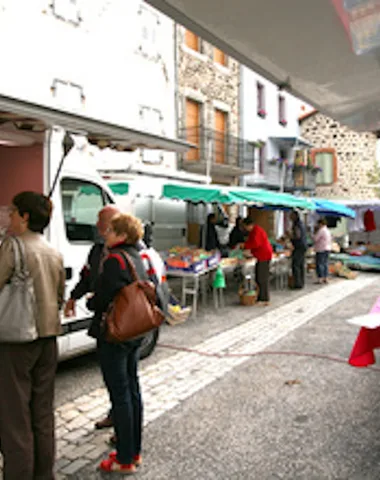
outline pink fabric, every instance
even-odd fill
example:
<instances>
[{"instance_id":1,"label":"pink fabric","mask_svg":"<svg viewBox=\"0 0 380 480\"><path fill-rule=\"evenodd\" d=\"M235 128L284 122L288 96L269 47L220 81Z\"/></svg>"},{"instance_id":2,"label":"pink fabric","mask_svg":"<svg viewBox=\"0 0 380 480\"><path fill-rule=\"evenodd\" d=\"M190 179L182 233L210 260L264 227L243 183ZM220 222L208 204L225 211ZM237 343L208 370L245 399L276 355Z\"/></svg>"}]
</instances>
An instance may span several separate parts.
<instances>
[{"instance_id":1,"label":"pink fabric","mask_svg":"<svg viewBox=\"0 0 380 480\"><path fill-rule=\"evenodd\" d=\"M331 234L327 227L328 226L322 226L314 236L314 248L316 252L320 252L329 251L331 250Z\"/></svg>"},{"instance_id":2,"label":"pink fabric","mask_svg":"<svg viewBox=\"0 0 380 480\"><path fill-rule=\"evenodd\" d=\"M380 313L380 296L376 301L374 305L372 307L370 313Z\"/></svg>"}]
</instances>

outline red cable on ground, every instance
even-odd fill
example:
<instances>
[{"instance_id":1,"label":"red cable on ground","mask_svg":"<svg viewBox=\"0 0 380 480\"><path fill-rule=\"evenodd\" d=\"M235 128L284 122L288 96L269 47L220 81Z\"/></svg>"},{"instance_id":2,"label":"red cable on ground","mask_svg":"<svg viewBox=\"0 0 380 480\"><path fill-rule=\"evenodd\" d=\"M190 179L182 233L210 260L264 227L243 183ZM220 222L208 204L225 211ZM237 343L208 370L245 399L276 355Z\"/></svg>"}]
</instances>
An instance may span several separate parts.
<instances>
[{"instance_id":1,"label":"red cable on ground","mask_svg":"<svg viewBox=\"0 0 380 480\"><path fill-rule=\"evenodd\" d=\"M217 353L203 352L203 351L188 347L182 347L174 345L161 343L157 343L157 347L160 347L166 349L185 352L192 353L202 356L209 357L223 358L230 357L253 357L261 355L284 355L304 357L314 358L327 360L348 365L347 359L345 359L324 354L320 354L304 352L292 351L263 351L248 353ZM380 368L376 367L368 366L367 369L377 372L380 372Z\"/></svg>"}]
</instances>

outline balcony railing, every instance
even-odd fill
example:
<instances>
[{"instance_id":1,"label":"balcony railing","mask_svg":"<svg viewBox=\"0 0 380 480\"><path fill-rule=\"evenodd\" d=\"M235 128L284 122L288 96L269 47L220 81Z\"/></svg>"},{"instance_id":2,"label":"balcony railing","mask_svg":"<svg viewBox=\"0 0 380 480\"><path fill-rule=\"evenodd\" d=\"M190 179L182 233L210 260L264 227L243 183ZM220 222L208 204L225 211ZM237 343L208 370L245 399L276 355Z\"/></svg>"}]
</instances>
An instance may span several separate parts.
<instances>
[{"instance_id":1,"label":"balcony railing","mask_svg":"<svg viewBox=\"0 0 380 480\"><path fill-rule=\"evenodd\" d=\"M316 186L316 174L312 172L312 170L305 168L295 168L292 166L289 168L267 160L264 165L264 169L262 177L258 178L254 183L261 187L280 188L284 188L285 191L304 190L315 190Z\"/></svg>"},{"instance_id":2,"label":"balcony railing","mask_svg":"<svg viewBox=\"0 0 380 480\"><path fill-rule=\"evenodd\" d=\"M254 165L255 145L254 143L221 131L214 130L200 126L195 127L185 128L179 132L180 138L196 145L197 147L184 154L182 158L182 164L184 168L190 162L211 162L212 166L223 165L240 168L248 171L254 173Z\"/></svg>"}]
</instances>

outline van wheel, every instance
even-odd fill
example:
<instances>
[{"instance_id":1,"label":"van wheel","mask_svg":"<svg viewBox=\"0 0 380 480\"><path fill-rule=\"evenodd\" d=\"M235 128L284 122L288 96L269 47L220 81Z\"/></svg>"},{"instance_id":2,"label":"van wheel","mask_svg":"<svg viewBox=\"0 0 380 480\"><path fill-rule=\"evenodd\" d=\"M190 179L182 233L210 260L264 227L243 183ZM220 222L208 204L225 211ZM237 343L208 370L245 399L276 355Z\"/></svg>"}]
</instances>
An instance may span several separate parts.
<instances>
[{"instance_id":1,"label":"van wheel","mask_svg":"<svg viewBox=\"0 0 380 480\"><path fill-rule=\"evenodd\" d=\"M158 328L154 330L145 335L140 348L140 359L143 359L149 356L153 351L155 347L159 337L159 330Z\"/></svg>"}]
</instances>

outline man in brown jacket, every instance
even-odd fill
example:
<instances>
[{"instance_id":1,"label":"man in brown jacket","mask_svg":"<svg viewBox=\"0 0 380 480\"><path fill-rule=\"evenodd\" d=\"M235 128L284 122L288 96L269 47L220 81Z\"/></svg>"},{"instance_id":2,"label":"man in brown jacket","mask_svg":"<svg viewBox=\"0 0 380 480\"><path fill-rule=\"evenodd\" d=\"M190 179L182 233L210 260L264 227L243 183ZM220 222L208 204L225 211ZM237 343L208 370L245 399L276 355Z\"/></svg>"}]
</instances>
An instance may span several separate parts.
<instances>
[{"instance_id":1,"label":"man in brown jacket","mask_svg":"<svg viewBox=\"0 0 380 480\"><path fill-rule=\"evenodd\" d=\"M20 343L4 343L0 337L0 446L4 461L4 480L54 480L55 443L54 434L54 381L57 362L57 351L56 338L61 332L59 309L63 302L65 278L62 256L53 249L41 234L50 221L52 205L48 198L40 194L32 192L23 192L14 197L11 208L11 232L20 239L25 249L27 267L33 280L37 314L36 319L38 337L34 342ZM0 248L0 291L12 276L15 264L12 242L6 238Z\"/></svg>"}]
</instances>

